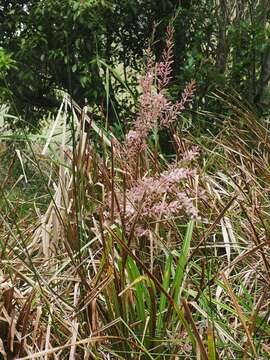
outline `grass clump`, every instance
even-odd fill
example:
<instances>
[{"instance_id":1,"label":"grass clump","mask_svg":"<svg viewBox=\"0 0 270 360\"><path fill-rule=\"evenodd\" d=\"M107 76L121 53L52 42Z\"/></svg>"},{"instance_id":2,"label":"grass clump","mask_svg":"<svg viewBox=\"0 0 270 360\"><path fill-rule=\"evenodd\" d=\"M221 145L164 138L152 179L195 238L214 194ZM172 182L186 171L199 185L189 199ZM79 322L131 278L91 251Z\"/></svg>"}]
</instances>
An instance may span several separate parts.
<instances>
[{"instance_id":1,"label":"grass clump","mask_svg":"<svg viewBox=\"0 0 270 360\"><path fill-rule=\"evenodd\" d=\"M1 269L0 278L0 353L4 359L204 359L267 359L270 353L269 296L269 169L269 133L267 127L239 104L226 100L234 111L208 149L198 145L191 136L183 137L176 121L193 95L195 85L192 81L186 88L180 101L175 104L168 100L166 89L171 73L171 30L169 30L167 45L161 62L155 65L150 61L145 75L141 80L142 92L136 119L123 141L118 141L114 135L97 126L86 109L82 110L66 95L54 125L43 143L26 138L24 149L19 153L20 175L10 177L14 163L4 169L6 173L1 175L0 242ZM173 157L162 156L159 145L159 131L167 128L175 151ZM24 197L22 182L26 185L31 172L32 183L39 185ZM89 127L98 134L99 144L92 144ZM72 123L70 136L67 121L69 117ZM61 134L54 138L55 129ZM24 211L18 212L18 206L22 206ZM28 158L28 169L24 167Z\"/></svg>"}]
</instances>

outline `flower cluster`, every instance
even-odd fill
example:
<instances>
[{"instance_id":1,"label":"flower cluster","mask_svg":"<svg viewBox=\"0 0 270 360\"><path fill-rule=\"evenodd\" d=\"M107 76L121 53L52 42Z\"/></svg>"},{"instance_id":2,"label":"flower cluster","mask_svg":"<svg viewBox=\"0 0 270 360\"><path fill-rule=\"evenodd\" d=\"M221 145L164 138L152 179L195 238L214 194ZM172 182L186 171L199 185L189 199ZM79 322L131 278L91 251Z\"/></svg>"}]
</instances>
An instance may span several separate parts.
<instances>
[{"instance_id":1,"label":"flower cluster","mask_svg":"<svg viewBox=\"0 0 270 360\"><path fill-rule=\"evenodd\" d=\"M174 61L173 58L173 48L174 44L173 40L174 32L174 28L172 27L168 27L167 30L166 50L163 52L162 59L157 65L156 68L156 72L159 90L160 90L167 86L169 83L172 77L171 75L172 71L172 66Z\"/></svg>"},{"instance_id":2,"label":"flower cluster","mask_svg":"<svg viewBox=\"0 0 270 360\"><path fill-rule=\"evenodd\" d=\"M191 81L186 87L183 92L180 101L174 103L167 99L165 89L171 78L173 59L172 60L173 52L173 30L169 27L167 34L167 39L166 48L163 54L161 62L157 63L156 67L148 68L147 74L140 79L140 86L142 90L142 93L139 99L138 115L132 129L128 132L124 146L126 150L126 156L129 162L136 162L136 158L147 148L147 138L151 130L156 127L163 128L168 128L172 123L176 121L180 114L185 108L186 104L192 99L195 89L195 82Z\"/></svg>"},{"instance_id":3,"label":"flower cluster","mask_svg":"<svg viewBox=\"0 0 270 360\"><path fill-rule=\"evenodd\" d=\"M144 167L138 172L133 170L141 165L137 160L141 159L140 155L148 148L148 136L154 128L158 129L167 128L176 121L188 102L192 99L195 89L195 82L191 81L185 88L179 101L174 103L167 98L165 88L171 79L173 59L173 29L168 29L166 48L160 61L155 67L150 58L148 65L148 70L145 76L141 77L140 82L142 93L139 99L137 116L131 129L127 134L122 147L119 142L115 147L116 155L123 166L126 177L124 194L116 191L117 201L107 202L116 209L111 209L116 216L114 220L120 223L124 218L126 231L134 231L137 236L145 235L151 231L149 224L162 221L164 227L172 217L177 217L186 214L189 218L198 219L199 215L194 200L198 194L192 187L196 172L189 163L198 156L198 148L194 147L184 152L181 160L168 166L167 170L162 172L155 172L155 176L149 176L151 168L146 168L148 175L144 175ZM112 194L108 194L108 199L112 199Z\"/></svg>"},{"instance_id":4,"label":"flower cluster","mask_svg":"<svg viewBox=\"0 0 270 360\"><path fill-rule=\"evenodd\" d=\"M161 117L165 109L170 105L165 96L161 92L159 93L153 88L154 78L153 74L150 72L140 79L140 84L143 92L139 100L139 109L137 118L133 127L128 133L126 137L126 143L127 153L130 160L134 154L138 154L145 149L147 145L146 143L147 137L150 131L155 126L157 119Z\"/></svg>"},{"instance_id":5,"label":"flower cluster","mask_svg":"<svg viewBox=\"0 0 270 360\"><path fill-rule=\"evenodd\" d=\"M174 165L174 167L156 177L146 177L137 181L135 185L128 190L126 196L125 216L130 222L139 212L139 218L143 219L147 218L153 221L163 218L169 219L172 216L178 214L184 210L191 218L196 219L199 217L197 208L193 205L193 201L190 196L188 196L185 190L189 189L185 186L188 179L194 177L197 172L193 169L178 167Z\"/></svg>"},{"instance_id":6,"label":"flower cluster","mask_svg":"<svg viewBox=\"0 0 270 360\"><path fill-rule=\"evenodd\" d=\"M194 146L190 149L186 150L182 156L182 162L189 162L195 159L199 154L199 150L197 146Z\"/></svg>"}]
</instances>

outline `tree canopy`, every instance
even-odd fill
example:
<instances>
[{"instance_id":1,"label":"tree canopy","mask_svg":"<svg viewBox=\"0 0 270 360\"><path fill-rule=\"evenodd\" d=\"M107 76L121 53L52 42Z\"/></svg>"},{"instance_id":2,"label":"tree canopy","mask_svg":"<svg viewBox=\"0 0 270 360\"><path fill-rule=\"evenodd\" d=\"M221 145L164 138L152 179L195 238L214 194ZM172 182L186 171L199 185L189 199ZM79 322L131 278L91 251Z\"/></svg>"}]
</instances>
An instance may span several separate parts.
<instances>
[{"instance_id":1,"label":"tree canopy","mask_svg":"<svg viewBox=\"0 0 270 360\"><path fill-rule=\"evenodd\" d=\"M158 58L162 48L167 24L174 16L175 38L175 56L174 73L176 80L171 87L171 95L177 97L187 82L193 78L197 81L197 105L202 106L206 103L213 106L205 96L219 88L226 88L238 91L245 99L259 107L263 107L263 99L270 75L270 56L269 23L270 4L268 0L247 1L243 0L184 0L180 1L132 0L87 0L81 1L67 0L11 1L0 1L0 84L2 101L11 105L12 110L36 126L43 113L58 108L57 90L64 89L81 105L86 102L92 105L104 106L106 95L104 80L101 75L98 60L102 60L113 68L120 66L137 70L141 68L144 51L155 26L154 45L154 53ZM114 94L119 90L109 83L111 90L111 100L114 101ZM125 72L127 84L133 81Z\"/></svg>"}]
</instances>

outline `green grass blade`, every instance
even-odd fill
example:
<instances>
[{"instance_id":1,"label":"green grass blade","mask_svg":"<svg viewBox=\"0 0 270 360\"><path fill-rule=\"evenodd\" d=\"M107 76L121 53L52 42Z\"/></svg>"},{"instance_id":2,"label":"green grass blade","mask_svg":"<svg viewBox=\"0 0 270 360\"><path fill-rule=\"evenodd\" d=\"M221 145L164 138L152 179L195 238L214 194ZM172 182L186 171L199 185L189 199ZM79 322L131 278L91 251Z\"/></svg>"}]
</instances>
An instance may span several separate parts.
<instances>
[{"instance_id":1,"label":"green grass blade","mask_svg":"<svg viewBox=\"0 0 270 360\"><path fill-rule=\"evenodd\" d=\"M141 278L141 275L138 269L134 260L129 257L128 256L127 263L127 269L130 281L134 284L135 289L136 307L137 312L140 320L144 323L146 318L144 304L144 299L147 292L144 286L141 282L137 282L137 280Z\"/></svg>"},{"instance_id":2,"label":"green grass blade","mask_svg":"<svg viewBox=\"0 0 270 360\"><path fill-rule=\"evenodd\" d=\"M194 221L192 220L188 224L183 244L182 251L180 255L177 267L175 273L172 290L172 293L174 300L177 304L179 303L180 295L180 291L184 276L185 268L185 267L187 263L191 240L193 232L194 225Z\"/></svg>"},{"instance_id":3,"label":"green grass blade","mask_svg":"<svg viewBox=\"0 0 270 360\"><path fill-rule=\"evenodd\" d=\"M207 332L207 336L208 350L209 360L215 360L217 359L216 354L216 349L214 335L213 329L211 324L208 324Z\"/></svg>"},{"instance_id":4,"label":"green grass blade","mask_svg":"<svg viewBox=\"0 0 270 360\"><path fill-rule=\"evenodd\" d=\"M160 334L162 329L163 327L164 329L164 325L162 321L164 316L163 313L166 307L167 303L167 299L164 293L161 293L160 298L159 311L157 327L157 333ZM170 282L171 271L172 261L172 256L170 253L169 255L166 262L165 270L163 278L163 282L162 284L163 288L167 291L169 290Z\"/></svg>"}]
</instances>

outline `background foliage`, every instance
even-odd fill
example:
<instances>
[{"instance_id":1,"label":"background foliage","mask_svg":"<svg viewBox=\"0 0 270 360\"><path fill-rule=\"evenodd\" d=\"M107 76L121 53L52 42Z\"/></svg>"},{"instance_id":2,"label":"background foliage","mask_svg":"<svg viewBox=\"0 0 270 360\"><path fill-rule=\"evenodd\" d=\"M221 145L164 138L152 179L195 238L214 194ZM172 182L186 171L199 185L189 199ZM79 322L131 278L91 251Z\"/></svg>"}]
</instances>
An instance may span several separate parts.
<instances>
[{"instance_id":1,"label":"background foliage","mask_svg":"<svg viewBox=\"0 0 270 360\"><path fill-rule=\"evenodd\" d=\"M175 29L175 54L174 74L175 80L171 87L172 97L178 97L187 82L194 77L197 83L197 98L195 104L195 109L220 110L215 101L205 96L218 89L235 90L245 99L262 112L266 111L267 97L266 90L270 74L269 12L270 4L268 0L247 1L243 0L196 0L168 1L115 0L49 1L0 1L0 11L1 55L1 64L6 63L5 72L1 71L1 97L3 102L11 104L13 111L29 121L25 124L36 126L42 114L58 108L57 90L62 89L67 90L82 107L86 102L110 114L109 118L112 124L116 119L116 113L124 112L128 120L134 92L127 102L121 95L128 85L130 90L136 79L132 70L138 71L142 69L144 51L155 26L154 45L155 56L159 57L164 44L166 26L173 17ZM124 82L115 81L115 77L110 73L105 84L104 73L101 69L100 60L112 69L120 70ZM16 126L26 123L16 121ZM107 98L109 89L110 102Z\"/></svg>"}]
</instances>

